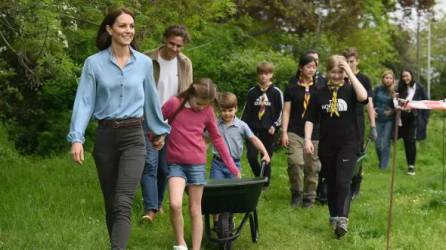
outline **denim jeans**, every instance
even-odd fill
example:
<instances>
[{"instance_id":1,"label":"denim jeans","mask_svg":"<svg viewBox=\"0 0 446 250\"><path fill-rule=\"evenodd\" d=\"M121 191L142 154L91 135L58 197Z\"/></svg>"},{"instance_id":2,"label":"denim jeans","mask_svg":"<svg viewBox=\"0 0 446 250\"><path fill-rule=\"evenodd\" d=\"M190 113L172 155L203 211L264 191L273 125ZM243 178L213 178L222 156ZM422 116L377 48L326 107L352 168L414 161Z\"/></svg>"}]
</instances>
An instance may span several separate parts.
<instances>
[{"instance_id":1,"label":"denim jeans","mask_svg":"<svg viewBox=\"0 0 446 250\"><path fill-rule=\"evenodd\" d=\"M161 206L163 200L164 192L166 184L166 179L167 173L165 173L167 168L166 159L166 151L165 146L159 151L154 148L152 142L145 136L147 156L145 160L145 164L143 174L141 180L141 186L143 199L144 209L145 213L150 210L158 211ZM145 131L145 135L147 136L147 131Z\"/></svg>"},{"instance_id":2,"label":"denim jeans","mask_svg":"<svg viewBox=\"0 0 446 250\"><path fill-rule=\"evenodd\" d=\"M389 121L378 121L377 120L376 125L378 136L376 142L376 150L379 161L379 168L382 169L386 169L388 166L388 164L390 157L391 138L393 125L393 121L391 120Z\"/></svg>"},{"instance_id":3,"label":"denim jeans","mask_svg":"<svg viewBox=\"0 0 446 250\"><path fill-rule=\"evenodd\" d=\"M211 179L232 179L236 176L233 175L222 161L214 158L212 161L211 165L210 176ZM234 161L236 166L240 171L240 160L235 160L237 161Z\"/></svg>"},{"instance_id":4,"label":"denim jeans","mask_svg":"<svg viewBox=\"0 0 446 250\"><path fill-rule=\"evenodd\" d=\"M145 160L145 164L143 174L141 180L141 185L144 207L144 211L146 212L149 210L158 210L158 198L157 177L158 159L159 155L158 151L153 146L151 142L146 135L145 137L147 156Z\"/></svg>"},{"instance_id":5,"label":"denim jeans","mask_svg":"<svg viewBox=\"0 0 446 250\"><path fill-rule=\"evenodd\" d=\"M159 151L158 158L157 180L158 196L158 208L161 208L163 202L164 196L168 181L167 178L169 171L167 161L167 144L169 136L165 136L165 146Z\"/></svg>"}]
</instances>

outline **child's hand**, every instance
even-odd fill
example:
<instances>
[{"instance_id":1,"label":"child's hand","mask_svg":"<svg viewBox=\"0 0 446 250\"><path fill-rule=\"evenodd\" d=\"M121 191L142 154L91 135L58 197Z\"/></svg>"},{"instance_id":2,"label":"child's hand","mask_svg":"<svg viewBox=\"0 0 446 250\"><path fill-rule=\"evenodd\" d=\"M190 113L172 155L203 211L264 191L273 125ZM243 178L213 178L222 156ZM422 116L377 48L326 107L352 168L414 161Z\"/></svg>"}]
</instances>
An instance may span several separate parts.
<instances>
[{"instance_id":1,"label":"child's hand","mask_svg":"<svg viewBox=\"0 0 446 250\"><path fill-rule=\"evenodd\" d=\"M285 132L283 132L281 138L281 142L282 146L286 147L286 149L289 143L288 138L288 136L286 132Z\"/></svg>"},{"instance_id":2,"label":"child's hand","mask_svg":"<svg viewBox=\"0 0 446 250\"><path fill-rule=\"evenodd\" d=\"M241 179L241 172L240 171L236 174L235 178L237 179Z\"/></svg>"},{"instance_id":3,"label":"child's hand","mask_svg":"<svg viewBox=\"0 0 446 250\"><path fill-rule=\"evenodd\" d=\"M165 136L163 135L158 135L160 136L155 136L152 140L153 147L157 150L159 150L163 147L165 142L164 143Z\"/></svg>"},{"instance_id":4,"label":"child's hand","mask_svg":"<svg viewBox=\"0 0 446 250\"><path fill-rule=\"evenodd\" d=\"M274 135L275 131L275 130L274 126L271 126L268 131L269 134Z\"/></svg>"},{"instance_id":5,"label":"child's hand","mask_svg":"<svg viewBox=\"0 0 446 250\"><path fill-rule=\"evenodd\" d=\"M262 157L262 161L265 161L266 164L270 163L271 160L268 154L267 154Z\"/></svg>"},{"instance_id":6,"label":"child's hand","mask_svg":"<svg viewBox=\"0 0 446 250\"><path fill-rule=\"evenodd\" d=\"M308 139L309 140L305 140L305 152L312 155L314 152L314 147L312 141Z\"/></svg>"},{"instance_id":7,"label":"child's hand","mask_svg":"<svg viewBox=\"0 0 446 250\"><path fill-rule=\"evenodd\" d=\"M339 65L340 68L346 72L349 77L352 73L353 75L353 73L349 65L346 61L342 60L340 60Z\"/></svg>"}]
</instances>

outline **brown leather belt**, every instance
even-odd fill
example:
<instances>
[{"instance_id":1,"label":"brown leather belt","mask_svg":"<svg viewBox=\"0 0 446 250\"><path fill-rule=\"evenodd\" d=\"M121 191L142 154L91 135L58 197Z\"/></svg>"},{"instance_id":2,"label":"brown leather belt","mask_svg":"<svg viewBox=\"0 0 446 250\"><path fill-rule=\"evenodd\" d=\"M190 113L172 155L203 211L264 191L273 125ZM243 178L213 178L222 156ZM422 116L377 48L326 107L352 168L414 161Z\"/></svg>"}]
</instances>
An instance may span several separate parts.
<instances>
[{"instance_id":1,"label":"brown leather belt","mask_svg":"<svg viewBox=\"0 0 446 250\"><path fill-rule=\"evenodd\" d=\"M99 120L98 122L101 127L121 128L134 127L138 127L142 125L143 118L128 118L130 119L126 119L106 120Z\"/></svg>"}]
</instances>

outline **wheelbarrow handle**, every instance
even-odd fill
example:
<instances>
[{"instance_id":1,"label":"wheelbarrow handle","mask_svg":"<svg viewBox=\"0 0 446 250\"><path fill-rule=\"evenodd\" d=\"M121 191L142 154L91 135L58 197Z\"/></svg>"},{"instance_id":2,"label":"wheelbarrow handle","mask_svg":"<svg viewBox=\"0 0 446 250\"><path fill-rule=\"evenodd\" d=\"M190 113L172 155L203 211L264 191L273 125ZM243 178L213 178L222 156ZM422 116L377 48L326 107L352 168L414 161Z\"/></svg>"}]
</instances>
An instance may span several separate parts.
<instances>
[{"instance_id":1,"label":"wheelbarrow handle","mask_svg":"<svg viewBox=\"0 0 446 250\"><path fill-rule=\"evenodd\" d=\"M370 138L368 138L365 144L363 150L364 148L363 152L366 153L368 149L370 142L371 144L372 139Z\"/></svg>"},{"instance_id":2,"label":"wheelbarrow handle","mask_svg":"<svg viewBox=\"0 0 446 250\"><path fill-rule=\"evenodd\" d=\"M264 170L267 164L266 161L262 160L260 166L260 175L258 176L262 177L266 177L264 175Z\"/></svg>"}]
</instances>

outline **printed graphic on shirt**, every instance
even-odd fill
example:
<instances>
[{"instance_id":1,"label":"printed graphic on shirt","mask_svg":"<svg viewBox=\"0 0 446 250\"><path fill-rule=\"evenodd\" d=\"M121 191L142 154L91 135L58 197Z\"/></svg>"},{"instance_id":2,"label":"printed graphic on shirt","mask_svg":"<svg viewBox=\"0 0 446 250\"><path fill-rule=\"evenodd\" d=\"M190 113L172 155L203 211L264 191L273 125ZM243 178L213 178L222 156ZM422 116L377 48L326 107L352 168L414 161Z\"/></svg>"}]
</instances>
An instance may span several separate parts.
<instances>
[{"instance_id":1,"label":"printed graphic on shirt","mask_svg":"<svg viewBox=\"0 0 446 250\"><path fill-rule=\"evenodd\" d=\"M269 100L267 95L265 94L267 93L263 93L262 95L258 97L254 103L255 106L271 106L271 102Z\"/></svg>"},{"instance_id":2,"label":"printed graphic on shirt","mask_svg":"<svg viewBox=\"0 0 446 250\"><path fill-rule=\"evenodd\" d=\"M337 111L340 112L344 112L348 111L348 106L346 101L340 98L337 101ZM330 112L332 104L332 100L330 100L328 104L325 104L320 107L328 113Z\"/></svg>"},{"instance_id":3,"label":"printed graphic on shirt","mask_svg":"<svg viewBox=\"0 0 446 250\"><path fill-rule=\"evenodd\" d=\"M264 115L266 110L266 106L271 106L271 102L268 100L268 96L264 93L255 101L255 105L258 106L258 105L260 106L258 114L258 119L261 120Z\"/></svg>"}]
</instances>

